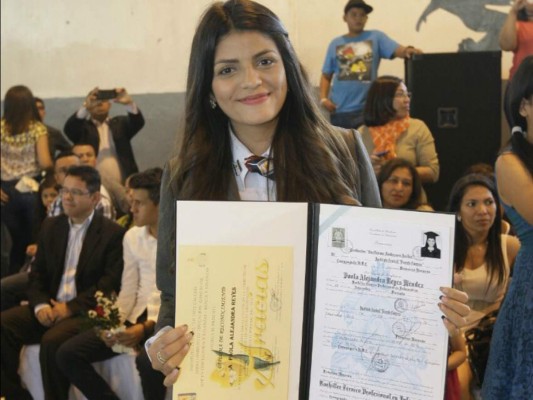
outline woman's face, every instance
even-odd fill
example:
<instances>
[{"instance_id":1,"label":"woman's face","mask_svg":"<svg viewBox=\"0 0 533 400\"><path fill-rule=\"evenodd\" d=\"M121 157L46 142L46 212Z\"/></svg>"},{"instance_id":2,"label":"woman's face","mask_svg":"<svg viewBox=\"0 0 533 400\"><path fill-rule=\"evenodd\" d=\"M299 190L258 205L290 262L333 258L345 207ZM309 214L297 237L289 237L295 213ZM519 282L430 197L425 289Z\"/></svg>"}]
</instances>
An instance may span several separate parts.
<instances>
[{"instance_id":1,"label":"woman's face","mask_svg":"<svg viewBox=\"0 0 533 400\"><path fill-rule=\"evenodd\" d=\"M386 208L402 208L409 200L413 191L413 178L408 168L404 167L397 167L391 174L388 179L383 182L381 186L381 190L383 201L383 206Z\"/></svg>"},{"instance_id":2,"label":"woman's face","mask_svg":"<svg viewBox=\"0 0 533 400\"><path fill-rule=\"evenodd\" d=\"M281 56L275 43L270 38L256 31L247 31L241 32L233 31L226 35L218 44L215 52L214 69L214 75L212 83L212 91L214 98L221 109L229 118L235 131L242 134L251 127L263 126L275 129L278 115L285 101L287 94L287 84L285 70Z\"/></svg>"},{"instance_id":3,"label":"woman's face","mask_svg":"<svg viewBox=\"0 0 533 400\"><path fill-rule=\"evenodd\" d=\"M409 115L410 107L410 95L405 84L403 82L399 84L396 90L393 101L393 107L396 112L396 119L403 119Z\"/></svg>"},{"instance_id":4,"label":"woman's face","mask_svg":"<svg viewBox=\"0 0 533 400\"><path fill-rule=\"evenodd\" d=\"M471 235L486 235L493 224L496 216L496 203L491 191L484 186L476 185L467 188L461 201L459 213L461 218L461 222L466 231Z\"/></svg>"},{"instance_id":5,"label":"woman's face","mask_svg":"<svg viewBox=\"0 0 533 400\"><path fill-rule=\"evenodd\" d=\"M49 188L46 188L42 190L41 195L41 199L44 206L47 210L48 210L51 205L59 194L57 190L53 187Z\"/></svg>"}]
</instances>

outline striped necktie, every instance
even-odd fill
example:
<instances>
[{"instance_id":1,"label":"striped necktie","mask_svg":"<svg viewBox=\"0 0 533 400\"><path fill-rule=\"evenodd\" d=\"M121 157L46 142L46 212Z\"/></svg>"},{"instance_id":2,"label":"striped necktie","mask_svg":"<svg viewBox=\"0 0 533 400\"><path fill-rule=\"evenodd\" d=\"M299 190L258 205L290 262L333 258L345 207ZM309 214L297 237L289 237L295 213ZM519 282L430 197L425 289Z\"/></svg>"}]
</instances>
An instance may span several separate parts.
<instances>
[{"instance_id":1,"label":"striped necktie","mask_svg":"<svg viewBox=\"0 0 533 400\"><path fill-rule=\"evenodd\" d=\"M270 179L274 180L274 170L273 159L255 155L251 155L245 159L245 165L248 171L258 173Z\"/></svg>"}]
</instances>

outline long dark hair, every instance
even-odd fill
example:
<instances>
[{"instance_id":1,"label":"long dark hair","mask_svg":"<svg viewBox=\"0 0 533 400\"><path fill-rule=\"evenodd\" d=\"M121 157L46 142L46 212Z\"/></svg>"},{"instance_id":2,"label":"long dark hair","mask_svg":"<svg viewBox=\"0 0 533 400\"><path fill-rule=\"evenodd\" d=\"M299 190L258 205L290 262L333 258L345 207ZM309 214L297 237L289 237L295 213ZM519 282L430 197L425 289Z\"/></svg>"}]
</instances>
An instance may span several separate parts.
<instances>
[{"instance_id":1,"label":"long dark hair","mask_svg":"<svg viewBox=\"0 0 533 400\"><path fill-rule=\"evenodd\" d=\"M518 10L517 16L517 20L520 21L529 21L529 15L528 17L527 11L525 7L521 8L523 9Z\"/></svg>"},{"instance_id":2,"label":"long dark hair","mask_svg":"<svg viewBox=\"0 0 533 400\"><path fill-rule=\"evenodd\" d=\"M517 155L524 164L531 175L533 175L533 145L527 141L524 135L528 129L526 118L520 114L520 108L523 101L528 101L533 103L533 54L524 58L512 79L509 90L508 106L510 113L508 122L513 131L511 139L511 149L513 153Z\"/></svg>"},{"instance_id":3,"label":"long dark hair","mask_svg":"<svg viewBox=\"0 0 533 400\"><path fill-rule=\"evenodd\" d=\"M396 111L394 108L393 103L397 88L403 82L400 78L393 76L380 76L371 85L367 97L364 110L364 119L365 125L369 127L374 126L381 126L386 124L396 117Z\"/></svg>"},{"instance_id":4,"label":"long dark hair","mask_svg":"<svg viewBox=\"0 0 533 400\"><path fill-rule=\"evenodd\" d=\"M228 118L219 107L212 109L209 103L214 71L214 56L217 45L224 36L233 31L256 31L270 38L275 43L283 61L286 75L288 92L285 102L278 116L278 122L271 147L274 158L277 201L309 201L354 204L356 196L353 170L357 171L356 166L346 146L321 114L317 106L307 77L288 38L288 34L277 16L265 7L252 1L242 0L213 3L203 15L195 34L192 45L188 73L184 136L178 160L178 169L172 180L182 198L204 200L225 200L228 196L228 189L233 178L231 143Z\"/></svg>"},{"instance_id":5,"label":"long dark hair","mask_svg":"<svg viewBox=\"0 0 533 400\"><path fill-rule=\"evenodd\" d=\"M5 120L7 131L9 135L15 135L20 134L26 131L32 121L40 121L38 112L31 90L25 86L21 85L17 85L10 88L6 93L4 100L4 108L3 119Z\"/></svg>"},{"instance_id":6,"label":"long dark hair","mask_svg":"<svg viewBox=\"0 0 533 400\"><path fill-rule=\"evenodd\" d=\"M412 178L412 192L407 202L400 208L415 210L421 205L422 186L419 174L413 164L407 160L400 158L395 158L386 162L382 167L380 172L377 177L378 184L382 201L383 201L382 190L382 185L393 173L397 168L405 168L409 170Z\"/></svg>"},{"instance_id":7,"label":"long dark hair","mask_svg":"<svg viewBox=\"0 0 533 400\"><path fill-rule=\"evenodd\" d=\"M488 189L491 193L494 199L496 206L496 218L500 217L501 206L496 188L494 182L486 176L479 174L469 174L459 179L454 185L451 192L448 207L449 212L459 213L462 201L467 189L473 186L482 186ZM496 219L489 230L487 248L485 257L488 273L490 277L489 282L489 286L495 276L499 284L503 283L505 278L504 263L501 244L501 224ZM456 267L456 272L463 271L468 249L471 244L471 239L464 227L462 223L458 221L456 225L454 262Z\"/></svg>"}]
</instances>

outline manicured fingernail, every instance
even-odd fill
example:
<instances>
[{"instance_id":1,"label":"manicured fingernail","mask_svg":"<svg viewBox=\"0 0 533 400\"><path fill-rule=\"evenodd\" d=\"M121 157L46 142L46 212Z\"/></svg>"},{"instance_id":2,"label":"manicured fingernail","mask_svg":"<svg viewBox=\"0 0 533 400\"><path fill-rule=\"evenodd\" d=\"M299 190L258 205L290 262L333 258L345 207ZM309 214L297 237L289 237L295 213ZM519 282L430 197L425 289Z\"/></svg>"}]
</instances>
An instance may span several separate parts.
<instances>
[{"instance_id":1,"label":"manicured fingernail","mask_svg":"<svg viewBox=\"0 0 533 400\"><path fill-rule=\"evenodd\" d=\"M440 294L439 298L441 301L444 296L442 295L441 295Z\"/></svg>"},{"instance_id":2,"label":"manicured fingernail","mask_svg":"<svg viewBox=\"0 0 533 400\"><path fill-rule=\"evenodd\" d=\"M190 335L193 336L194 336L194 331L190 331Z\"/></svg>"},{"instance_id":3,"label":"manicured fingernail","mask_svg":"<svg viewBox=\"0 0 533 400\"><path fill-rule=\"evenodd\" d=\"M182 327L184 330L188 330L188 325L187 324L183 324Z\"/></svg>"},{"instance_id":4,"label":"manicured fingernail","mask_svg":"<svg viewBox=\"0 0 533 400\"><path fill-rule=\"evenodd\" d=\"M441 317L442 321L443 320L446 318L443 314Z\"/></svg>"}]
</instances>

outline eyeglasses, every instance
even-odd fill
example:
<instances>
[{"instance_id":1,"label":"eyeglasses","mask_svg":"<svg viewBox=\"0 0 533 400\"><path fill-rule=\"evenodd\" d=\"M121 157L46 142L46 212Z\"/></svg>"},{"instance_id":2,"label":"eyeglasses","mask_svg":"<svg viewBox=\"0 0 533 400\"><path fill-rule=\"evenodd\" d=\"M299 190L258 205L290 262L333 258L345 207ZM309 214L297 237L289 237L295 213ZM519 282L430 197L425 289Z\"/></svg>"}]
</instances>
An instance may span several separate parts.
<instances>
[{"instance_id":1,"label":"eyeglasses","mask_svg":"<svg viewBox=\"0 0 533 400\"><path fill-rule=\"evenodd\" d=\"M390 177L385 181L395 186L399 184L400 183L405 187L411 187L412 185L412 181L406 180L405 179L403 180L396 177Z\"/></svg>"},{"instance_id":2,"label":"eyeglasses","mask_svg":"<svg viewBox=\"0 0 533 400\"><path fill-rule=\"evenodd\" d=\"M73 196L79 197L92 194L91 193L91 192L78 189L74 188L75 189L61 188L59 191L60 195L66 195L70 194Z\"/></svg>"},{"instance_id":3,"label":"eyeglasses","mask_svg":"<svg viewBox=\"0 0 533 400\"><path fill-rule=\"evenodd\" d=\"M406 98L410 98L412 97L412 93L410 92L398 92L393 96L397 97Z\"/></svg>"}]
</instances>

